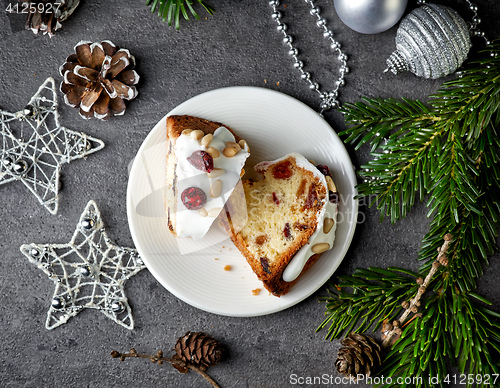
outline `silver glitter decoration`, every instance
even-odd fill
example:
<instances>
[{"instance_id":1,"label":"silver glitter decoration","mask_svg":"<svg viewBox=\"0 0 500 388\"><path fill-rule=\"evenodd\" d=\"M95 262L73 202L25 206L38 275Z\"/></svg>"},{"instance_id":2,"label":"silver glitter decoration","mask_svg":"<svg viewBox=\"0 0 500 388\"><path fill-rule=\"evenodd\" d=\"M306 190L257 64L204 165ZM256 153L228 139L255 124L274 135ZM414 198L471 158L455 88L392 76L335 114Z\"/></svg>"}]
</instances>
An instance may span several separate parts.
<instances>
[{"instance_id":1,"label":"silver glitter decoration","mask_svg":"<svg viewBox=\"0 0 500 388\"><path fill-rule=\"evenodd\" d=\"M82 158L103 148L105 144L100 140L62 127L59 122L57 98L54 78L48 78L29 102L27 107L21 111L14 113L0 110L0 185L15 181L20 181L31 191L42 205L48 209L50 213L56 214L58 210L59 184L59 178L61 166L74 160Z\"/></svg>"},{"instance_id":2,"label":"silver glitter decoration","mask_svg":"<svg viewBox=\"0 0 500 388\"><path fill-rule=\"evenodd\" d=\"M133 329L134 323L131 310L124 292L124 285L125 281L146 267L135 249L120 247L113 245L105 232L100 213L95 202L90 200L81 216L75 232L70 242L66 244L28 244L20 246L21 251L30 261L38 266L55 284L55 289L46 322L46 329L51 330L67 322L71 317L76 316L83 308L97 309L117 323L128 329ZM87 219L94 219L95 225L90 231L82 226L82 222Z\"/></svg>"},{"instance_id":3,"label":"silver glitter decoration","mask_svg":"<svg viewBox=\"0 0 500 388\"><path fill-rule=\"evenodd\" d=\"M471 40L467 24L458 13L449 7L435 4L428 4L415 9L403 19L397 31L396 40L396 49L387 60L387 69L396 74L405 71L409 71L420 77L436 79L451 74L457 70L465 60L471 46Z\"/></svg>"}]
</instances>

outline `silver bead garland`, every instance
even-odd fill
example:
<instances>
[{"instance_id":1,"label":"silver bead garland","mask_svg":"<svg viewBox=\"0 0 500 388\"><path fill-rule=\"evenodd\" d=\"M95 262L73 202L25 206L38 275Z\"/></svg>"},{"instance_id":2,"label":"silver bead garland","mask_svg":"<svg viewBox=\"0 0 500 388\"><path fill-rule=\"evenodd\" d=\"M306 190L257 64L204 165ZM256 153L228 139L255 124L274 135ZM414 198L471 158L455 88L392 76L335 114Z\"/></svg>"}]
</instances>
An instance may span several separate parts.
<instances>
[{"instance_id":1,"label":"silver bead garland","mask_svg":"<svg viewBox=\"0 0 500 388\"><path fill-rule=\"evenodd\" d=\"M272 17L278 25L277 30L283 34L283 43L287 45L289 49L289 54L293 59L293 65L300 73L300 78L308 83L310 89L318 93L321 100L320 109L320 116L325 111L339 106L338 95L339 88L345 84L345 76L349 71L347 64L348 59L341 49L340 43L333 38L333 32L327 26L326 20L320 16L320 9L316 7L313 0L304 0L310 7L310 14L316 18L316 26L323 31L323 37L329 41L331 50L337 55L337 59L340 63L338 79L335 82L332 90L324 92L320 90L320 85L312 79L311 73L304 70L305 63L298 58L299 52L297 48L293 46L293 38L288 32L288 25L282 22L282 15L278 8L279 4L279 0L272 0L268 3L273 8Z\"/></svg>"}]
</instances>

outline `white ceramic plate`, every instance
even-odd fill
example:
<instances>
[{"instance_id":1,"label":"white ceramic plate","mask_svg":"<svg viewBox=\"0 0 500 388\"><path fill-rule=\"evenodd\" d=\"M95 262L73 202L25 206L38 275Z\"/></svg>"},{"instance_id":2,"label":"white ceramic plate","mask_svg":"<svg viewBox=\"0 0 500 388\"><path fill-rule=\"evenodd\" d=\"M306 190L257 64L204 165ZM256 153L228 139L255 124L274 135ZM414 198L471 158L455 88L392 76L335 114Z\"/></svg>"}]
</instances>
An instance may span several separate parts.
<instances>
[{"instance_id":1,"label":"white ceramic plate","mask_svg":"<svg viewBox=\"0 0 500 388\"><path fill-rule=\"evenodd\" d=\"M358 206L355 185L355 174L349 157L342 142L328 123L309 107L293 98L278 92L256 87L229 87L208 92L190 99L168 113L151 131L140 148L130 171L127 198L127 210L130 229L135 245L151 273L170 292L188 304L209 312L229 316L255 316L278 312L299 303L320 288L333 274L346 254L355 230ZM200 241L176 239L167 229L163 195L166 162L166 117L172 114L186 114L224 123L230 127L250 145L251 155L245 167L248 173L258 161L275 159L293 151L298 152L320 164L325 164L330 167L341 198L339 209L336 239L333 249L323 254L317 262L302 276L289 293L279 298L270 295L263 287L242 256L229 239L220 229L212 227L209 237ZM259 288L263 291L258 295L253 295L252 290ZM223 268L228 265L232 268L228 271Z\"/></svg>"}]
</instances>

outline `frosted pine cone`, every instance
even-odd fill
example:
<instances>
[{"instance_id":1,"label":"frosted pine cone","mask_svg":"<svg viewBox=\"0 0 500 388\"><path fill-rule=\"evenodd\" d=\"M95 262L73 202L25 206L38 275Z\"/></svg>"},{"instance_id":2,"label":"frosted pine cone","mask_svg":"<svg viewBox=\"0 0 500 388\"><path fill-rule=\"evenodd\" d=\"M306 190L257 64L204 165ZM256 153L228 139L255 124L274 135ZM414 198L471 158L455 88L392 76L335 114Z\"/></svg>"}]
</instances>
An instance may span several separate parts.
<instances>
[{"instance_id":1,"label":"frosted pine cone","mask_svg":"<svg viewBox=\"0 0 500 388\"><path fill-rule=\"evenodd\" d=\"M26 28L36 34L42 32L45 36L48 32L49 36L53 36L54 32L59 29L62 25L61 23L69 17L75 10L78 7L80 0L20 0L22 9L28 11L28 15L26 23ZM27 7L23 4L23 3L27 3Z\"/></svg>"},{"instance_id":2,"label":"frosted pine cone","mask_svg":"<svg viewBox=\"0 0 500 388\"><path fill-rule=\"evenodd\" d=\"M60 86L66 104L79 109L80 115L87 120L93 117L104 120L108 119L112 115L123 115L126 109L124 100L133 100L138 94L134 85L138 83L139 76L134 69L136 61L127 49L118 49L111 41L104 41L100 43L80 42L75 47L75 54L70 55L60 69L60 73L64 79Z\"/></svg>"}]
</instances>

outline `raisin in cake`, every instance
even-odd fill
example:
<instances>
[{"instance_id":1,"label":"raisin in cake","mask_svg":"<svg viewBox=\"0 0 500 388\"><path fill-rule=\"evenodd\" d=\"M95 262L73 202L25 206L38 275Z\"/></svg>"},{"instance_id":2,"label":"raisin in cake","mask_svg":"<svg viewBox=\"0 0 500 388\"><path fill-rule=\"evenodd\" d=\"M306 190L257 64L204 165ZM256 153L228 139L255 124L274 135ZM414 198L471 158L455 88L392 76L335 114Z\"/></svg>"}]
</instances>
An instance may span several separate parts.
<instances>
[{"instance_id":1,"label":"raisin in cake","mask_svg":"<svg viewBox=\"0 0 500 388\"><path fill-rule=\"evenodd\" d=\"M249 155L249 148L245 141L234 134L232 130L222 124L191 116L167 116L167 161L165 197L168 227L171 232L178 237L202 238L208 231L210 227L221 211L227 199L240 179L245 162Z\"/></svg>"},{"instance_id":2,"label":"raisin in cake","mask_svg":"<svg viewBox=\"0 0 500 388\"><path fill-rule=\"evenodd\" d=\"M244 194L246 199L246 210L248 219L246 225L237 233L232 226L232 218L238 215L237 204L232 197L225 207L225 226L233 242L245 257L252 269L270 292L276 296L286 294L302 273L309 268L322 252L332 248L335 234L337 197L336 189L327 166L321 166L317 168L299 153L293 153L274 161L258 163L254 169L264 176L262 180L256 182L247 180L243 181Z\"/></svg>"}]
</instances>

